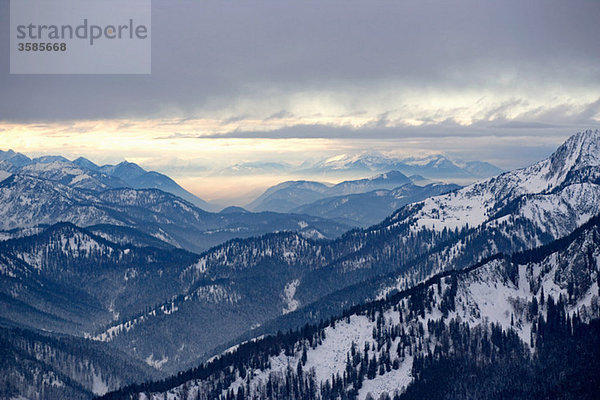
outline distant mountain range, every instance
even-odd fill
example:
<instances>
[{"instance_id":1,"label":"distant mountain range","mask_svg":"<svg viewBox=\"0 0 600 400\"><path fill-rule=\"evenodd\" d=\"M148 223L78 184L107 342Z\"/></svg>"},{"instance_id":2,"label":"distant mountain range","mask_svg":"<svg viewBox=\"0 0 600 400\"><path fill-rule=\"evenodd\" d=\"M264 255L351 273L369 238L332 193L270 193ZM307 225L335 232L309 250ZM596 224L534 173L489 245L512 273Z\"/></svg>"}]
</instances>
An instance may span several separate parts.
<instances>
[{"instance_id":1,"label":"distant mountain range","mask_svg":"<svg viewBox=\"0 0 600 400\"><path fill-rule=\"evenodd\" d=\"M457 189L459 185L436 183L427 178L440 179L473 180L500 174L502 171L489 163L474 161L459 165L440 155L419 159L414 158L401 161L379 154L368 154L353 156L344 155L313 163L305 163L300 169L300 173L309 175L348 172L365 174L383 170L384 172L365 179L347 180L334 185L315 181L300 180L284 182L271 187L253 201L246 205L247 209L255 211L272 211L286 213L299 213L331 218L349 225L364 227L377 223L395 210L406 204ZM279 171L286 166L279 165Z\"/></svg>"},{"instance_id":2,"label":"distant mountain range","mask_svg":"<svg viewBox=\"0 0 600 400\"><path fill-rule=\"evenodd\" d=\"M398 171L390 171L365 179L346 181L333 185L310 181L287 181L269 188L253 202L247 205L249 209L257 211L271 211L304 214L332 219L347 225L365 227L379 222L399 208L409 203L420 201L428 197L448 192L461 187L453 184L432 183L421 176L415 175L409 177Z\"/></svg>"},{"instance_id":3,"label":"distant mountain range","mask_svg":"<svg viewBox=\"0 0 600 400\"><path fill-rule=\"evenodd\" d=\"M502 170L487 162L476 161L466 162L453 162L447 157L440 154L419 158L411 158L401 159L379 153L365 153L363 154L351 155L343 154L313 163L306 163L300 168L300 172L314 174L348 172L381 172L394 170L399 171L406 175L420 175L429 179L472 179L485 178L500 174Z\"/></svg>"},{"instance_id":4,"label":"distant mountain range","mask_svg":"<svg viewBox=\"0 0 600 400\"><path fill-rule=\"evenodd\" d=\"M366 175L391 171L398 171L408 176L415 175L420 175L428 179L439 180L439 179L460 181L481 179L497 175L503 172L501 169L487 162L477 161L454 161L444 155L439 154L423 157L400 158L375 152L356 154L343 154L316 161L306 161L299 166L295 166L285 162L253 162L239 163L221 170L217 173L222 175L267 174L290 174L312 176L331 176Z\"/></svg>"}]
</instances>

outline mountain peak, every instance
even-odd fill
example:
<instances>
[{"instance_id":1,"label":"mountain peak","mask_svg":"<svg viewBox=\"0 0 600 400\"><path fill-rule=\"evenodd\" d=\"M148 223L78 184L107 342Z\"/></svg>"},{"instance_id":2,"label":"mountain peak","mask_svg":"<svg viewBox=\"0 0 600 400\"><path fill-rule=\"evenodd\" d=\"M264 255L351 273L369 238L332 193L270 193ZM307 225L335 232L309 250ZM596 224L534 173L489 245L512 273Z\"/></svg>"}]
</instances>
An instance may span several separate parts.
<instances>
[{"instance_id":1,"label":"mountain peak","mask_svg":"<svg viewBox=\"0 0 600 400\"><path fill-rule=\"evenodd\" d=\"M31 159L21 153L16 152L11 149L7 151L0 150L0 161L5 161L12 165L16 167L21 167L30 163Z\"/></svg>"},{"instance_id":2,"label":"mountain peak","mask_svg":"<svg viewBox=\"0 0 600 400\"><path fill-rule=\"evenodd\" d=\"M550 167L549 176L561 177L564 178L570 171L579 170L589 167L600 167L600 130L587 129L572 136L568 139L554 152L550 158Z\"/></svg>"},{"instance_id":3,"label":"mountain peak","mask_svg":"<svg viewBox=\"0 0 600 400\"><path fill-rule=\"evenodd\" d=\"M366 179L373 181L376 180L400 180L404 182L408 180L409 179L406 175L399 171L395 170L391 170L391 171L379 174Z\"/></svg>"},{"instance_id":4,"label":"mountain peak","mask_svg":"<svg viewBox=\"0 0 600 400\"><path fill-rule=\"evenodd\" d=\"M0 159L2 160L13 157L13 156L17 154L14 150L10 149L6 151L2 150L0 150Z\"/></svg>"},{"instance_id":5,"label":"mountain peak","mask_svg":"<svg viewBox=\"0 0 600 400\"><path fill-rule=\"evenodd\" d=\"M75 164L81 167L86 168L93 171L97 171L99 167L96 164L89 160L83 157L78 157L77 159L73 160L73 164Z\"/></svg>"},{"instance_id":6,"label":"mountain peak","mask_svg":"<svg viewBox=\"0 0 600 400\"><path fill-rule=\"evenodd\" d=\"M581 163L588 163L591 161L595 163L594 165L598 165L600 160L600 130L596 129L597 130L588 129L580 132L568 139L565 145L569 145L578 151L578 157L577 161Z\"/></svg>"},{"instance_id":7,"label":"mountain peak","mask_svg":"<svg viewBox=\"0 0 600 400\"><path fill-rule=\"evenodd\" d=\"M108 165L101 167L101 171L122 179L127 182L127 181L135 179L147 173L147 171L142 168L138 165L127 161L124 161L116 165Z\"/></svg>"},{"instance_id":8,"label":"mountain peak","mask_svg":"<svg viewBox=\"0 0 600 400\"><path fill-rule=\"evenodd\" d=\"M48 155L50 156L42 156L31 160L35 163L45 164L48 164L56 162L70 163L70 161L66 158L62 156Z\"/></svg>"}]
</instances>

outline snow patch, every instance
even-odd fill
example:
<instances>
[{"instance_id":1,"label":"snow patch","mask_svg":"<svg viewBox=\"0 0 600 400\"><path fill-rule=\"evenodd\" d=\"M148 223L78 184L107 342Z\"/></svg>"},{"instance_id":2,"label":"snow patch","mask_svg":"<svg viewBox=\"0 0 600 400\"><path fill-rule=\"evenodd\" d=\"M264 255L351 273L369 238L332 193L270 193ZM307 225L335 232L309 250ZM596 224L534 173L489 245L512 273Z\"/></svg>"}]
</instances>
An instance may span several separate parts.
<instances>
[{"instance_id":1,"label":"snow patch","mask_svg":"<svg viewBox=\"0 0 600 400\"><path fill-rule=\"evenodd\" d=\"M167 362L168 362L168 357L164 357L159 360L158 359L154 359L154 355L152 352L152 354L148 356L145 360L146 364L157 369L161 369L163 365Z\"/></svg>"},{"instance_id":2,"label":"snow patch","mask_svg":"<svg viewBox=\"0 0 600 400\"><path fill-rule=\"evenodd\" d=\"M369 393L371 394L374 399L379 399L382 393L386 393L393 397L395 393L403 393L408 385L412 382L413 378L411 374L413 362L413 357L407 356L398 370L393 370L383 375L379 375L371 380L365 379L358 395L358 399L365 399Z\"/></svg>"},{"instance_id":3,"label":"snow patch","mask_svg":"<svg viewBox=\"0 0 600 400\"><path fill-rule=\"evenodd\" d=\"M94 369L92 376L92 392L96 395L103 395L107 393L109 389L108 385L102 380L102 377L100 373L96 373Z\"/></svg>"},{"instance_id":4,"label":"snow patch","mask_svg":"<svg viewBox=\"0 0 600 400\"><path fill-rule=\"evenodd\" d=\"M284 290L283 295L285 306L283 310L283 314L287 314L296 310L300 304L298 300L294 299L295 294L300 281L297 279L286 284Z\"/></svg>"}]
</instances>

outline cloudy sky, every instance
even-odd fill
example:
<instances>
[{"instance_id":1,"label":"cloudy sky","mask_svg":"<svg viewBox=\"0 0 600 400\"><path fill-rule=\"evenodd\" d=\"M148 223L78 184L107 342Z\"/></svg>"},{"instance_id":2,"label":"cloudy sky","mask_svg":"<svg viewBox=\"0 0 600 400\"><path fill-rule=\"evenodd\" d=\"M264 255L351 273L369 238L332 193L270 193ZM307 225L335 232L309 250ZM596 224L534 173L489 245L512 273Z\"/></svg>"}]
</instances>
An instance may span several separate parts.
<instances>
[{"instance_id":1,"label":"cloudy sky","mask_svg":"<svg viewBox=\"0 0 600 400\"><path fill-rule=\"evenodd\" d=\"M460 159L489 161L505 169L523 166L548 155L562 140L579 130L600 125L600 0L485 1L453 0L425 1L201 1L157 1L152 2L152 71L151 75L9 75L9 57L0 58L0 150L11 148L29 155L60 154L71 157L82 155L100 163L127 159L172 175L186 187L206 198L229 196L232 190L248 190L257 183L247 177L214 177L214 170L245 161L284 161L297 164L305 159L368 151L380 151L414 155L441 152ZM9 1L0 0L0 52L8 55Z\"/></svg>"}]
</instances>

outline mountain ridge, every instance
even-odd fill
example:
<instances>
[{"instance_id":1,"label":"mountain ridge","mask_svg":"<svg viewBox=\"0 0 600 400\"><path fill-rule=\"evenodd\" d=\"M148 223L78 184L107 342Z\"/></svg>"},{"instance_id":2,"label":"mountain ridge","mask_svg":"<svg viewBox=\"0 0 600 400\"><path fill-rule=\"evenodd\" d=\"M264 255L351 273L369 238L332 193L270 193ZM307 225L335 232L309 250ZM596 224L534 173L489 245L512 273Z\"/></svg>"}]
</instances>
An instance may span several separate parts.
<instances>
[{"instance_id":1,"label":"mountain ridge","mask_svg":"<svg viewBox=\"0 0 600 400\"><path fill-rule=\"evenodd\" d=\"M454 162L442 154L437 154L421 157L400 158L379 153L361 153L352 155L342 154L312 163L305 164L301 171L305 173L318 174L329 173L354 172L369 173L396 170L406 175L421 175L429 179L478 179L496 175L503 171L499 168L487 162L476 161L462 162Z\"/></svg>"},{"instance_id":2,"label":"mountain ridge","mask_svg":"<svg viewBox=\"0 0 600 400\"><path fill-rule=\"evenodd\" d=\"M599 291L597 279L600 266L600 252L600 216L596 216L566 237L543 247L508 256L499 254L487 258L468 268L443 272L411 288L380 300L349 309L339 316L316 325L306 325L300 330L253 340L231 349L206 364L161 382L132 386L102 397L106 399L129 398L132 394L144 392L152 399L157 399L168 390L174 400L192 399L202 395L220 399L234 394L241 398L266 398L263 390L268 381L277 386L272 390L285 390L277 382L285 384L286 368L293 367L287 376L306 373L317 389L304 395L308 398L327 398L328 391L336 387L336 378L340 383L337 395L343 390L349 398L365 398L369 393L376 398L386 392L389 396L401 394L420 378L410 373L419 371L421 357L437 345L440 330L460 326L462 317L466 319L465 327L512 335L515 345L525 354L542 349L545 338L533 329L543 329L546 317L549 323L557 317L554 307L565 308L568 315L573 315L575 325L598 319L599 298L588 295ZM577 292L563 277L566 270L568 277L579 277L586 286ZM352 358L364 347L367 364L351 364ZM219 386L220 379L212 374L230 370L232 377ZM377 361L374 373L368 372L371 357ZM575 252L584 265L573 262L570 252ZM417 337L417 343L403 341L408 336ZM343 371L360 375L348 375L341 385ZM591 271L588 277L579 273L587 268ZM481 296L491 300L493 305L487 305ZM300 394L289 393L290 398L299 398ZM489 291L479 293L480 287ZM501 346L498 355L503 356Z\"/></svg>"},{"instance_id":3,"label":"mountain ridge","mask_svg":"<svg viewBox=\"0 0 600 400\"><path fill-rule=\"evenodd\" d=\"M380 189L394 189L412 183L410 178L398 171L391 171L375 175L368 178L344 181L336 184L326 184L319 182L302 180L296 181L287 181L273 186L269 188L254 201L247 205L247 208L257 211L264 211L289 212L303 206L326 198L330 198L345 195L363 193L373 190Z\"/></svg>"},{"instance_id":4,"label":"mountain ridge","mask_svg":"<svg viewBox=\"0 0 600 400\"><path fill-rule=\"evenodd\" d=\"M459 189L462 186L451 184L438 184L432 183L422 186L409 183L393 189L377 189L369 192L327 197L308 204L297 207L291 211L296 213L312 215L335 220L351 225L361 227L371 226L381 221L398 209L407 204L417 202L429 197Z\"/></svg>"},{"instance_id":5,"label":"mountain ridge","mask_svg":"<svg viewBox=\"0 0 600 400\"><path fill-rule=\"evenodd\" d=\"M12 173L18 172L32 174L38 177L43 177L66 183L65 170L71 169L70 183L91 180L95 180L91 187L79 186L84 188L99 189L130 187L140 189L157 188L183 198L200 208L214 210L213 206L184 189L166 175L153 171L146 171L137 164L124 161L115 165L107 165L99 166L84 157L79 157L72 161L62 156L45 156L32 159L20 153L10 150L0 153L0 160L11 165L5 169ZM43 170L48 172L44 175L40 174Z\"/></svg>"},{"instance_id":6,"label":"mountain ridge","mask_svg":"<svg viewBox=\"0 0 600 400\"><path fill-rule=\"evenodd\" d=\"M69 221L82 227L101 224L119 225L132 227L175 246L199 252L233 237L246 237L264 233L274 230L293 230L300 231L309 236L322 237L341 234L348 228L344 225L312 216L267 213L242 213L218 214L207 212L176 196L158 189L140 189L120 188L97 191L76 188L62 183L20 174L13 174L0 182L0 202L3 206L0 210L0 229L8 230L20 227L33 227L40 224L51 224L61 221Z\"/></svg>"}]
</instances>

